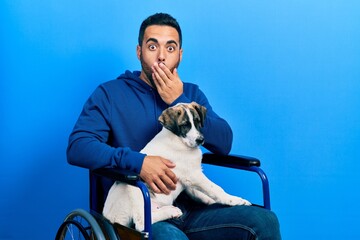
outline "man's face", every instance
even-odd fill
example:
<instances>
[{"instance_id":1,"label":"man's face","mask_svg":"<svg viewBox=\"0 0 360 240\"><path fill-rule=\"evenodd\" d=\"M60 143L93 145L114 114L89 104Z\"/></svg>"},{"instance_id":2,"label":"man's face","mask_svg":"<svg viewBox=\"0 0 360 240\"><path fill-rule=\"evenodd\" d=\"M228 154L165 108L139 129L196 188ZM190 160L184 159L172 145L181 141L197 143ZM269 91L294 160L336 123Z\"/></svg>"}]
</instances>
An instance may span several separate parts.
<instances>
[{"instance_id":1,"label":"man's face","mask_svg":"<svg viewBox=\"0 0 360 240\"><path fill-rule=\"evenodd\" d=\"M137 56L141 63L142 67L142 71L140 77L142 79L155 88L155 85L152 78L152 66L161 62L165 64L169 68L172 73L175 67L177 68L182 58L182 50L180 47L179 37L178 33L175 28L167 26L153 25L147 27L144 33L143 41L141 46L137 46Z\"/></svg>"}]
</instances>

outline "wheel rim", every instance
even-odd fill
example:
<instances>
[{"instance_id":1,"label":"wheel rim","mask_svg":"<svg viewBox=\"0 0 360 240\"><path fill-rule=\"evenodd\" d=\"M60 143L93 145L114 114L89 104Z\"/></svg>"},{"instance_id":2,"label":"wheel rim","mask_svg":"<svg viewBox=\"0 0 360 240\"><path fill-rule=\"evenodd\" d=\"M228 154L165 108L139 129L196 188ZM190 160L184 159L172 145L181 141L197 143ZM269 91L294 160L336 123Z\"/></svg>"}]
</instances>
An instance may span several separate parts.
<instances>
[{"instance_id":1,"label":"wheel rim","mask_svg":"<svg viewBox=\"0 0 360 240\"><path fill-rule=\"evenodd\" d=\"M75 220L65 220L67 221L63 222L58 231L56 237L56 239L63 240L69 239L73 240L77 239L78 240L82 239L86 240L90 240L91 239L89 234L88 233L87 228L89 227L84 227L81 223Z\"/></svg>"},{"instance_id":2,"label":"wheel rim","mask_svg":"<svg viewBox=\"0 0 360 240\"><path fill-rule=\"evenodd\" d=\"M62 224L59 229L56 236L56 240L105 240L105 238L101 228L95 219L91 214L84 210L80 209L73 211L67 216Z\"/></svg>"}]
</instances>

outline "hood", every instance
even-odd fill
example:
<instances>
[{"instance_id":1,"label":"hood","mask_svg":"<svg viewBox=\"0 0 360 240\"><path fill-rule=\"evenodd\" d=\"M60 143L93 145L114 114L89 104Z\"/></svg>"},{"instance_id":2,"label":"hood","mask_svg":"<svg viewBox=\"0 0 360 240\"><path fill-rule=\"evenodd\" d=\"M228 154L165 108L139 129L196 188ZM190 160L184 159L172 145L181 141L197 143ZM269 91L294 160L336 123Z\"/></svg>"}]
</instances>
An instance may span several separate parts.
<instances>
[{"instance_id":1,"label":"hood","mask_svg":"<svg viewBox=\"0 0 360 240\"><path fill-rule=\"evenodd\" d=\"M149 85L139 78L141 72L139 71L134 71L132 72L128 70L124 73L122 74L116 79L126 81L127 83L135 88L139 91L144 93L148 93L153 91L152 87L149 86Z\"/></svg>"}]
</instances>

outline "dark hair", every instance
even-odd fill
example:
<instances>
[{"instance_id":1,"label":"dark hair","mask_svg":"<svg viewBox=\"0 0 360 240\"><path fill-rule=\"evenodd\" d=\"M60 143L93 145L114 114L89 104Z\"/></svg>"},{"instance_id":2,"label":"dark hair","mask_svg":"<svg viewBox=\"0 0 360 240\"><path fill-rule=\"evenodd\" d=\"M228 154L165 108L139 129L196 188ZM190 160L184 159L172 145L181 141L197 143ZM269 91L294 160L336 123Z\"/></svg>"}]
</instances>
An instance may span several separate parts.
<instances>
[{"instance_id":1,"label":"dark hair","mask_svg":"<svg viewBox=\"0 0 360 240\"><path fill-rule=\"evenodd\" d=\"M171 16L171 15L164 13L157 13L151 16L150 16L143 21L140 27L138 39L138 43L140 47L141 46L143 41L144 35L146 28L152 25L168 26L172 27L176 29L179 35L179 39L180 49L182 45L182 34L180 26L176 19Z\"/></svg>"}]
</instances>

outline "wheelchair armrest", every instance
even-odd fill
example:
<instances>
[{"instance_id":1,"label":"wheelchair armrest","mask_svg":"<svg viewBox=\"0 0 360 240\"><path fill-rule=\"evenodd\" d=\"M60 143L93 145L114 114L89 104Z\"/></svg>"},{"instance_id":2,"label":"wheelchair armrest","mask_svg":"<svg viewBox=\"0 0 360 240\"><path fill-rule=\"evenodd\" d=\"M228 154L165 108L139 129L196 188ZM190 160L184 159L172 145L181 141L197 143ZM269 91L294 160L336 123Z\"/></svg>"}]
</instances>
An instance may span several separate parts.
<instances>
[{"instance_id":1,"label":"wheelchair armrest","mask_svg":"<svg viewBox=\"0 0 360 240\"><path fill-rule=\"evenodd\" d=\"M241 167L251 167L255 166L256 167L260 167L260 160L259 160L255 158L246 156L238 155L222 155L210 153L204 153L203 156L202 163L203 163L220 166L236 168Z\"/></svg>"},{"instance_id":2,"label":"wheelchair armrest","mask_svg":"<svg viewBox=\"0 0 360 240\"><path fill-rule=\"evenodd\" d=\"M202 163L231 168L244 170L254 172L258 174L261 180L263 189L263 207L270 210L271 209L270 202L270 197L269 184L268 179L265 173L260 167L260 160L252 157L237 155L221 155L210 153L204 153L203 156Z\"/></svg>"},{"instance_id":3,"label":"wheelchair armrest","mask_svg":"<svg viewBox=\"0 0 360 240\"><path fill-rule=\"evenodd\" d=\"M144 223L145 227L143 233L147 236L152 236L151 221L151 207L150 194L148 189L145 183L141 181L141 180L138 174L132 171L128 170L112 168L99 168L91 171L91 173L96 175L110 179L114 181L119 181L138 187L142 193L144 201ZM151 237L145 239L151 240Z\"/></svg>"},{"instance_id":4,"label":"wheelchair armrest","mask_svg":"<svg viewBox=\"0 0 360 240\"><path fill-rule=\"evenodd\" d=\"M137 182L140 178L138 174L132 171L128 170L112 168L97 168L99 169L92 170L92 173L97 175L100 176L108 178L115 181L119 181L123 182L136 186L137 184Z\"/></svg>"}]
</instances>

